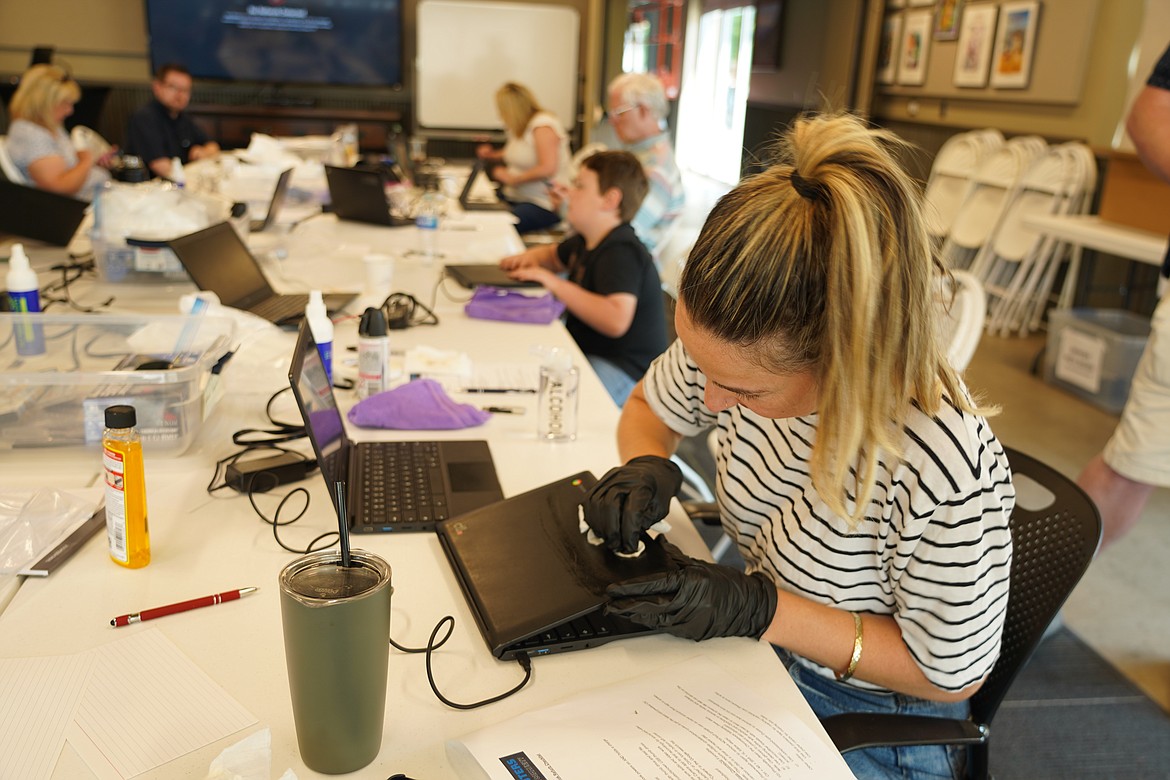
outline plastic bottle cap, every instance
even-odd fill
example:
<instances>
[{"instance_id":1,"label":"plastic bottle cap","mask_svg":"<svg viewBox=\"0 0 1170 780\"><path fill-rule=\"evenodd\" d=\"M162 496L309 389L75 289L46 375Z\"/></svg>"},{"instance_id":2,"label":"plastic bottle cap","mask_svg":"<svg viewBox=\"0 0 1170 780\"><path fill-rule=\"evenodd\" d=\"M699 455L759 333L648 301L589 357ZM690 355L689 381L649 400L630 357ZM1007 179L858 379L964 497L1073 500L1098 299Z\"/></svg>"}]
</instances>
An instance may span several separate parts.
<instances>
[{"instance_id":1,"label":"plastic bottle cap","mask_svg":"<svg viewBox=\"0 0 1170 780\"><path fill-rule=\"evenodd\" d=\"M312 290L309 295L309 300L306 309L306 315L309 317L320 317L324 318L328 316L325 304L320 290Z\"/></svg>"},{"instance_id":2,"label":"plastic bottle cap","mask_svg":"<svg viewBox=\"0 0 1170 780\"><path fill-rule=\"evenodd\" d=\"M543 364L546 369L559 372L564 372L572 369L572 357L568 352L559 348L553 348L546 357Z\"/></svg>"},{"instance_id":3,"label":"plastic bottle cap","mask_svg":"<svg viewBox=\"0 0 1170 780\"><path fill-rule=\"evenodd\" d=\"M22 243L17 243L12 246L10 254L9 264L10 269L17 271L24 271L30 269L30 264Z\"/></svg>"},{"instance_id":4,"label":"plastic bottle cap","mask_svg":"<svg viewBox=\"0 0 1170 780\"><path fill-rule=\"evenodd\" d=\"M105 427L116 429L122 429L134 427L136 424L136 410L134 406L128 405L114 405L106 408L104 413Z\"/></svg>"},{"instance_id":5,"label":"plastic bottle cap","mask_svg":"<svg viewBox=\"0 0 1170 780\"><path fill-rule=\"evenodd\" d=\"M359 327L359 336L368 337L382 337L388 335L388 329L385 317L380 309L372 307L367 307L361 316Z\"/></svg>"}]
</instances>

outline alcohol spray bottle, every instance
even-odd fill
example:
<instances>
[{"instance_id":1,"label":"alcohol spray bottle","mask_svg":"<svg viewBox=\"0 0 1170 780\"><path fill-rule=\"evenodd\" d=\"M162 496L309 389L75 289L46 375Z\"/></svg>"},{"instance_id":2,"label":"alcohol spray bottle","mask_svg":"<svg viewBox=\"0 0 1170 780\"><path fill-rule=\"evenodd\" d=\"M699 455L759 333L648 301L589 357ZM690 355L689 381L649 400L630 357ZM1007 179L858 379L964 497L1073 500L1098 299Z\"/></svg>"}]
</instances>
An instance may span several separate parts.
<instances>
[{"instance_id":1,"label":"alcohol spray bottle","mask_svg":"<svg viewBox=\"0 0 1170 780\"><path fill-rule=\"evenodd\" d=\"M35 314L41 311L39 296L39 285L37 274L31 269L29 261L22 244L18 243L12 246L6 280L7 291L11 312ZM39 355L45 353L45 345L43 327L31 321L31 318L16 318L14 332L17 354L24 356Z\"/></svg>"},{"instance_id":2,"label":"alcohol spray bottle","mask_svg":"<svg viewBox=\"0 0 1170 780\"><path fill-rule=\"evenodd\" d=\"M328 379L332 383L332 359L334 330L333 324L328 315L320 290L311 291L305 315Z\"/></svg>"}]
</instances>

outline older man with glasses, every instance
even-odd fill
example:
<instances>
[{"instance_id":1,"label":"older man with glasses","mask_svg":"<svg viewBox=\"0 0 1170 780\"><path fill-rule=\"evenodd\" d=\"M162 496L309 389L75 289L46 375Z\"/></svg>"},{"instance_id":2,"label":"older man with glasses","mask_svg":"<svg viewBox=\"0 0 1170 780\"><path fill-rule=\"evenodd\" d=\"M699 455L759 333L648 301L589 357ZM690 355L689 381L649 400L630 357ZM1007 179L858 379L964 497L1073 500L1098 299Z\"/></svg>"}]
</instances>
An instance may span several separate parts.
<instances>
[{"instance_id":1,"label":"older man with glasses","mask_svg":"<svg viewBox=\"0 0 1170 780\"><path fill-rule=\"evenodd\" d=\"M190 101L192 90L192 78L186 67L169 62L159 68L152 81L153 101L139 108L131 117L127 132L126 151L141 158L155 175L165 178L173 178L173 159L177 157L182 164L217 155L220 151L219 145L210 139L185 111Z\"/></svg>"},{"instance_id":2,"label":"older man with glasses","mask_svg":"<svg viewBox=\"0 0 1170 780\"><path fill-rule=\"evenodd\" d=\"M640 239L653 252L662 241L671 222L683 210L684 194L680 172L675 162L673 147L665 127L668 109L665 91L659 79L651 74L625 73L613 79L608 88L608 117L614 132L627 150L633 153L642 164L649 181L649 191L632 223Z\"/></svg>"}]
</instances>

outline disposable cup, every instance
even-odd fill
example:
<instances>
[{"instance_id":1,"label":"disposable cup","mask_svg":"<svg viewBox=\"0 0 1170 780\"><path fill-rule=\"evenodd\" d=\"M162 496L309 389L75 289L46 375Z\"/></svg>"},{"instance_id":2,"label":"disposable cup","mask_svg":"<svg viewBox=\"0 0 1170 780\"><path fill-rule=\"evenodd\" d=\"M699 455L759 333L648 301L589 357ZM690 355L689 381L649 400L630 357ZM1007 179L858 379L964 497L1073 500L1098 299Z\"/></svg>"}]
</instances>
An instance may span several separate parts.
<instances>
[{"instance_id":1,"label":"disposable cup","mask_svg":"<svg viewBox=\"0 0 1170 780\"><path fill-rule=\"evenodd\" d=\"M372 295L384 298L392 291L395 261L391 255L373 253L364 255L363 262L365 268L366 292Z\"/></svg>"}]
</instances>

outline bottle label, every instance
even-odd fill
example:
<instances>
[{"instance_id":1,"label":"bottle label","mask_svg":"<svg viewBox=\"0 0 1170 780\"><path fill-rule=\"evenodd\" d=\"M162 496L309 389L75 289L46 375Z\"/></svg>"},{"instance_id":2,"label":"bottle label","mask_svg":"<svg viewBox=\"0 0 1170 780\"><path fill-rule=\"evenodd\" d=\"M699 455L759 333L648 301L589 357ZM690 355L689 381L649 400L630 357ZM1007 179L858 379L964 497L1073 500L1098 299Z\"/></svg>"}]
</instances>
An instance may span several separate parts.
<instances>
[{"instance_id":1,"label":"bottle label","mask_svg":"<svg viewBox=\"0 0 1170 780\"><path fill-rule=\"evenodd\" d=\"M38 324L34 324L29 318L17 317L14 321L13 329L16 343L17 353L23 356L31 356L43 354L45 350L43 327ZM11 312L19 313L40 313L39 294L36 290L21 292L8 291L8 295Z\"/></svg>"},{"instance_id":2,"label":"bottle label","mask_svg":"<svg viewBox=\"0 0 1170 780\"><path fill-rule=\"evenodd\" d=\"M126 536L125 495L125 464L123 454L105 446L103 454L103 462L105 473L105 505L110 556L123 563L128 562L128 549Z\"/></svg>"},{"instance_id":3,"label":"bottle label","mask_svg":"<svg viewBox=\"0 0 1170 780\"><path fill-rule=\"evenodd\" d=\"M384 343L380 340L372 343L359 341L358 364L358 394L362 399L384 391L385 360Z\"/></svg>"},{"instance_id":4,"label":"bottle label","mask_svg":"<svg viewBox=\"0 0 1170 780\"><path fill-rule=\"evenodd\" d=\"M416 226L421 229L437 229L438 225L438 217L433 214L419 214L416 218Z\"/></svg>"}]
</instances>

